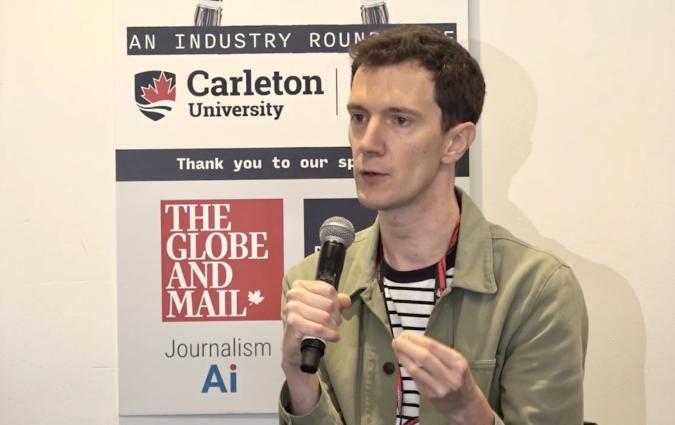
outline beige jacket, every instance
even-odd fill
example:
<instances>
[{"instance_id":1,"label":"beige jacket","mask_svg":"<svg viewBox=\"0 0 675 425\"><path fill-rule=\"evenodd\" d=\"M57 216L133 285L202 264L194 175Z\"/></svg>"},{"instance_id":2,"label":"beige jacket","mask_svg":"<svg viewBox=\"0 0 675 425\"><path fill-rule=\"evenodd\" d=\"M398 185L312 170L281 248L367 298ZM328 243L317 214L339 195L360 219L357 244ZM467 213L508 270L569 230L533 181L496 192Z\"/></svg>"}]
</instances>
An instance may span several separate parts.
<instances>
[{"instance_id":1,"label":"beige jacket","mask_svg":"<svg viewBox=\"0 0 675 425\"><path fill-rule=\"evenodd\" d=\"M486 221L477 207L467 195L458 190L461 197L462 217L453 283L440 298L431 315L426 334L462 353L469 362L472 375L495 412L495 424L518 425L573 425L583 423L583 379L588 330L587 314L581 289L570 268L555 257L517 239L504 229ZM290 415L286 408L289 404L287 388L282 389L279 412L281 424L301 424L394 425L396 409L396 373L387 374L382 366L388 362L398 365L391 347L392 338L384 303L375 275L375 260L379 231L376 224L358 234L348 252L338 291L351 295L352 306L343 313L340 343L328 343L320 370L322 393L319 402L309 415L301 417ZM314 279L317 257L313 254L289 270L283 282L283 297L295 279ZM422 399L420 410L421 425L447 424L447 420L429 403Z\"/></svg>"}]
</instances>

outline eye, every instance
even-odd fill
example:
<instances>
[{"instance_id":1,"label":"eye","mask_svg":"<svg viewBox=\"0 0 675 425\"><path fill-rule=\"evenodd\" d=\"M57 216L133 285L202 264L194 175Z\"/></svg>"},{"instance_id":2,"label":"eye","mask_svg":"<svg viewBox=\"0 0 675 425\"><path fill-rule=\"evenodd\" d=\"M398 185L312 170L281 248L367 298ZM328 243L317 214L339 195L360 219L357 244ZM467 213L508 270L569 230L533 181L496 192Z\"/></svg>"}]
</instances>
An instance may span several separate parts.
<instances>
[{"instance_id":1,"label":"eye","mask_svg":"<svg viewBox=\"0 0 675 425\"><path fill-rule=\"evenodd\" d=\"M352 112L350 116L352 123L357 124L363 123L366 119L365 114L358 112Z\"/></svg>"},{"instance_id":2,"label":"eye","mask_svg":"<svg viewBox=\"0 0 675 425\"><path fill-rule=\"evenodd\" d=\"M394 115L394 120L395 124L402 127L410 125L412 121L408 117L400 115L396 115L395 117Z\"/></svg>"}]
</instances>

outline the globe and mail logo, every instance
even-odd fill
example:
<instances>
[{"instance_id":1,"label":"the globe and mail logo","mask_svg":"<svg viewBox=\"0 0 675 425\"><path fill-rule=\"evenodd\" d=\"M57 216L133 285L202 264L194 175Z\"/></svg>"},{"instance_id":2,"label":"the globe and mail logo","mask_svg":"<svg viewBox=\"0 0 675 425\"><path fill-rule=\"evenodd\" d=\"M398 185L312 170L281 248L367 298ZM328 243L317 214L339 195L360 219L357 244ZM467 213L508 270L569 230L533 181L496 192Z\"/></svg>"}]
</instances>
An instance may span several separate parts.
<instances>
[{"instance_id":1,"label":"the globe and mail logo","mask_svg":"<svg viewBox=\"0 0 675 425\"><path fill-rule=\"evenodd\" d=\"M139 73L135 75L135 97L136 103L140 111L147 117L155 121L159 120L172 110L173 103L176 98L176 74L165 71L154 70Z\"/></svg>"}]
</instances>

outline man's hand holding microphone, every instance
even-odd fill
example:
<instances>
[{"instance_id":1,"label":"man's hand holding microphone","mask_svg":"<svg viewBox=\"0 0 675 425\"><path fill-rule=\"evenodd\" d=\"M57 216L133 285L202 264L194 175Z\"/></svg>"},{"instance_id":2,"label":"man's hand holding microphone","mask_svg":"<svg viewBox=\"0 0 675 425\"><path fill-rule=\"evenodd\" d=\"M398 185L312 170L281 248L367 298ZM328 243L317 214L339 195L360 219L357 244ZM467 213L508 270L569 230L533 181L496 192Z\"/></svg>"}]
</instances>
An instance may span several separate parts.
<instances>
[{"instance_id":1,"label":"man's hand holding microphone","mask_svg":"<svg viewBox=\"0 0 675 425\"><path fill-rule=\"evenodd\" d=\"M290 394L292 412L296 415L305 415L316 405L320 396L319 380L315 373L327 342L336 342L340 339L339 328L342 318L342 311L352 305L348 295L340 294L336 291L344 262L347 247L353 242L355 232L352 224L346 219L339 217L331 217L325 221L320 230L321 247L315 280L298 280L292 283L286 295L286 302L282 310L284 329L282 344L282 368L285 374Z\"/></svg>"}]
</instances>

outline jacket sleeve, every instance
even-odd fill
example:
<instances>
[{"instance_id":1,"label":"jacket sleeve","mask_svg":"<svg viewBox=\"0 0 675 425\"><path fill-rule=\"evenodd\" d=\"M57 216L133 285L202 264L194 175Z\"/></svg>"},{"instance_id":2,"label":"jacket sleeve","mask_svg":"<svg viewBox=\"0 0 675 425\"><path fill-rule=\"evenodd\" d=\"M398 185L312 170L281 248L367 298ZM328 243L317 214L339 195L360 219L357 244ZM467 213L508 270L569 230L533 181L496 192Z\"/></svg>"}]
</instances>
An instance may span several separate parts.
<instances>
[{"instance_id":1,"label":"jacket sleeve","mask_svg":"<svg viewBox=\"0 0 675 425\"><path fill-rule=\"evenodd\" d=\"M290 397L286 382L282 388L279 406L279 414L280 424L287 425L304 425L321 424L340 425L344 423L340 415L331 400L331 398L328 394L329 392L323 380L321 382L321 393L320 398L315 407L307 415L301 416L296 416L289 413Z\"/></svg>"},{"instance_id":2,"label":"jacket sleeve","mask_svg":"<svg viewBox=\"0 0 675 425\"><path fill-rule=\"evenodd\" d=\"M569 267L561 264L555 268L529 301L524 319L506 347L505 358L501 380L501 397L500 404L503 423L509 425L583 424L583 385L584 365L588 334L588 318L581 288Z\"/></svg>"},{"instance_id":3,"label":"jacket sleeve","mask_svg":"<svg viewBox=\"0 0 675 425\"><path fill-rule=\"evenodd\" d=\"M329 381L320 369L319 374L321 388L321 392L319 400L312 410L307 415L301 416L296 416L290 413L290 393L285 382L281 390L279 404L278 408L280 424L297 425L324 424L339 425L344 423L333 401L331 386ZM283 279L282 294L282 313L284 310L284 306L286 302L286 294L290 287L290 282L286 274Z\"/></svg>"}]
</instances>

